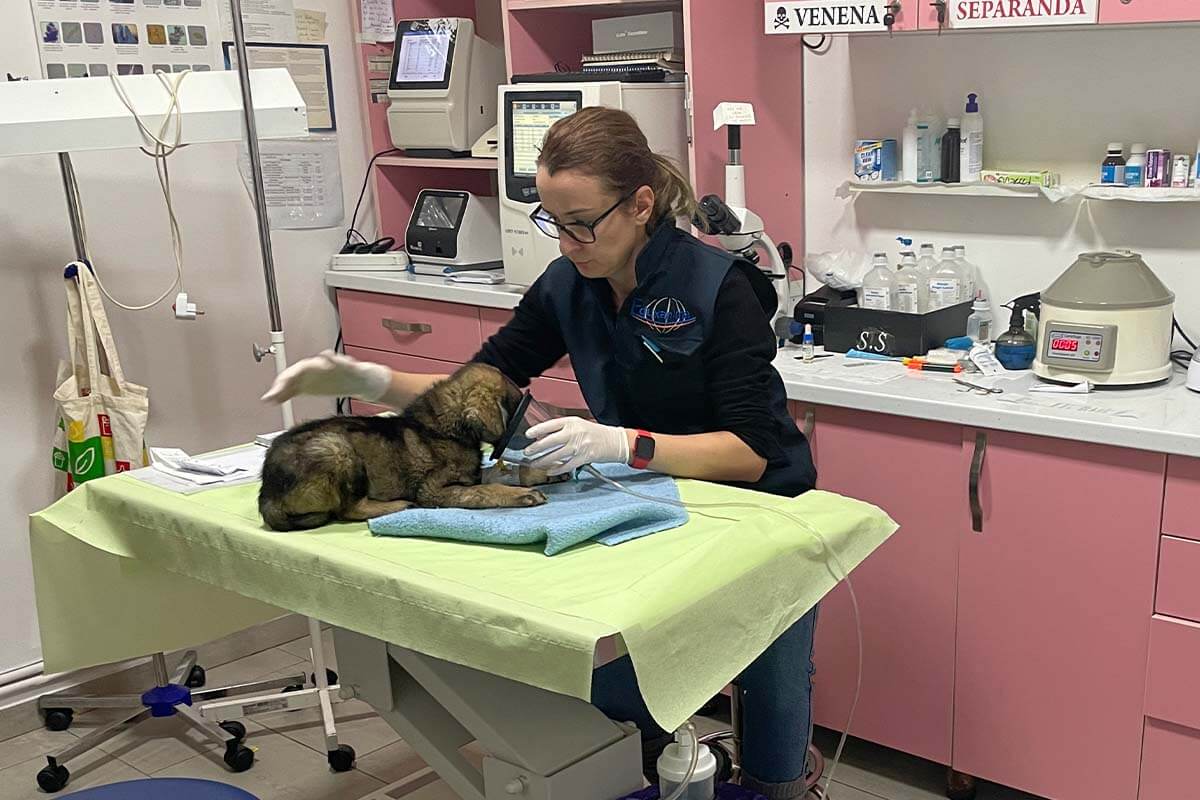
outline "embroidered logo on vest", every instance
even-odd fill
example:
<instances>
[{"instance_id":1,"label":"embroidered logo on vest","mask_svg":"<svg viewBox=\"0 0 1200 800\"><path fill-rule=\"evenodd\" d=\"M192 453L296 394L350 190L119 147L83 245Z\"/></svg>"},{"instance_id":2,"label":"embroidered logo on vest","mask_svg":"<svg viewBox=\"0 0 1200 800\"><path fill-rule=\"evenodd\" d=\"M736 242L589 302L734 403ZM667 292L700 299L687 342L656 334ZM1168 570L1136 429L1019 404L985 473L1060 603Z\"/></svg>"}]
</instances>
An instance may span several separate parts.
<instances>
[{"instance_id":1,"label":"embroidered logo on vest","mask_svg":"<svg viewBox=\"0 0 1200 800\"><path fill-rule=\"evenodd\" d=\"M681 329L696 322L696 317L677 299L670 297L664 297L651 300L636 298L631 303L631 316L658 333L666 333Z\"/></svg>"}]
</instances>

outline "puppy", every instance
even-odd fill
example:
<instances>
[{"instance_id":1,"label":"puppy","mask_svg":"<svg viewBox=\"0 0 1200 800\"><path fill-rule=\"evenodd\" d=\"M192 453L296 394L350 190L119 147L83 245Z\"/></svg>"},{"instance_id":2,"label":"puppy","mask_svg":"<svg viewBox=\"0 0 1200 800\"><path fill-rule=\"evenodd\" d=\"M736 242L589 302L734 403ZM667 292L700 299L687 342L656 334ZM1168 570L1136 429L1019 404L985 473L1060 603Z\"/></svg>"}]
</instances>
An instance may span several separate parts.
<instances>
[{"instance_id":1,"label":"puppy","mask_svg":"<svg viewBox=\"0 0 1200 800\"><path fill-rule=\"evenodd\" d=\"M360 521L416 506L474 508L525 507L543 504L547 498L535 489L498 483L482 485L480 444L498 442L521 399L521 391L497 370L484 364L468 364L415 399L401 415L393 417L335 417L302 424L279 436L270 447L263 466L258 508L268 527L280 531L315 528L336 520Z\"/></svg>"}]
</instances>

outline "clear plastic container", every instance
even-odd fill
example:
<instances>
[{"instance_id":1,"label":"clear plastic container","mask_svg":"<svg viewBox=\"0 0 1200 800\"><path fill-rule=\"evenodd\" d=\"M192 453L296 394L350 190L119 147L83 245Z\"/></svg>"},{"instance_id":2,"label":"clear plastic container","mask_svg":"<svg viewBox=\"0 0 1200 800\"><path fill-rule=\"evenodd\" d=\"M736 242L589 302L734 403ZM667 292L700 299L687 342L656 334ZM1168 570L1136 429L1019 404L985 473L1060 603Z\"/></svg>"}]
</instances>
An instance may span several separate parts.
<instances>
[{"instance_id":1,"label":"clear plastic container","mask_svg":"<svg viewBox=\"0 0 1200 800\"><path fill-rule=\"evenodd\" d=\"M896 288L896 303L895 310L904 313L923 313L920 300L922 292L920 290L923 283L919 274L916 255L911 251L903 251L895 276Z\"/></svg>"},{"instance_id":2,"label":"clear plastic container","mask_svg":"<svg viewBox=\"0 0 1200 800\"><path fill-rule=\"evenodd\" d=\"M675 742L667 745L656 764L659 780L660 797L666 798L683 782L692 758L692 742L690 736L677 732ZM680 796L679 800L713 800L715 793L716 760L707 746L700 743L697 758L696 768L685 790Z\"/></svg>"},{"instance_id":3,"label":"clear plastic container","mask_svg":"<svg viewBox=\"0 0 1200 800\"><path fill-rule=\"evenodd\" d=\"M980 288L979 272L978 267L967 259L964 245L960 244L955 246L955 256L960 266L965 282L961 297L961 302L973 301L976 297Z\"/></svg>"},{"instance_id":4,"label":"clear plastic container","mask_svg":"<svg viewBox=\"0 0 1200 800\"><path fill-rule=\"evenodd\" d=\"M896 278L889 265L886 253L876 253L873 258L873 268L864 276L860 300L860 307L877 310L894 310L896 306Z\"/></svg>"},{"instance_id":5,"label":"clear plastic container","mask_svg":"<svg viewBox=\"0 0 1200 800\"><path fill-rule=\"evenodd\" d=\"M994 327L994 318L989 304L979 291L972 307L972 312L967 320L966 335L977 343L986 343L991 340Z\"/></svg>"},{"instance_id":6,"label":"clear plastic container","mask_svg":"<svg viewBox=\"0 0 1200 800\"><path fill-rule=\"evenodd\" d=\"M951 245L943 248L941 262L929 280L929 295L930 311L954 305L960 302L964 279L961 267L955 256L954 249Z\"/></svg>"}]
</instances>

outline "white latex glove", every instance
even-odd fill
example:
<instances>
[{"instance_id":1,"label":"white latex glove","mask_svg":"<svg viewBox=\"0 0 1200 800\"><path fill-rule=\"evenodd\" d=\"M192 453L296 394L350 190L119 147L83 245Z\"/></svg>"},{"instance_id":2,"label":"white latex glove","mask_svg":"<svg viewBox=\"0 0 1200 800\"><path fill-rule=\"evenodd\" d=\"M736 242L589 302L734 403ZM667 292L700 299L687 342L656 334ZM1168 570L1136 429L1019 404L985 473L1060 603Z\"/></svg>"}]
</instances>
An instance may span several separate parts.
<instances>
[{"instance_id":1,"label":"white latex glove","mask_svg":"<svg viewBox=\"0 0 1200 800\"><path fill-rule=\"evenodd\" d=\"M524 454L533 460L530 465L536 468L544 469L551 475L564 474L589 463L629 463L629 448L626 428L608 426L575 417L561 417L540 423L529 428L526 435L535 441L525 449Z\"/></svg>"},{"instance_id":2,"label":"white latex glove","mask_svg":"<svg viewBox=\"0 0 1200 800\"><path fill-rule=\"evenodd\" d=\"M370 402L378 401L391 387L392 371L384 365L359 361L349 356L326 350L315 356L304 359L289 367L278 376L262 400L269 402L282 403L298 395L348 396Z\"/></svg>"}]
</instances>

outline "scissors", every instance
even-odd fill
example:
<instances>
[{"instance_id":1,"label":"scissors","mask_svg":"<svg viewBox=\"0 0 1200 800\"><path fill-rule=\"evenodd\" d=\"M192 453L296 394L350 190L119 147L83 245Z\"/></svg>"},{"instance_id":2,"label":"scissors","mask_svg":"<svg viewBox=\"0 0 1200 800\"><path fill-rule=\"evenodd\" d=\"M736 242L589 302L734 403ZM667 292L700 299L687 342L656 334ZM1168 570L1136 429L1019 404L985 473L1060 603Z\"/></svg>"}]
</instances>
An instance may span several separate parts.
<instances>
[{"instance_id":1,"label":"scissors","mask_svg":"<svg viewBox=\"0 0 1200 800\"><path fill-rule=\"evenodd\" d=\"M957 391L962 392L976 392L983 395L1003 394L1003 389L990 387L974 383L958 377L954 377L953 381L963 387Z\"/></svg>"}]
</instances>

